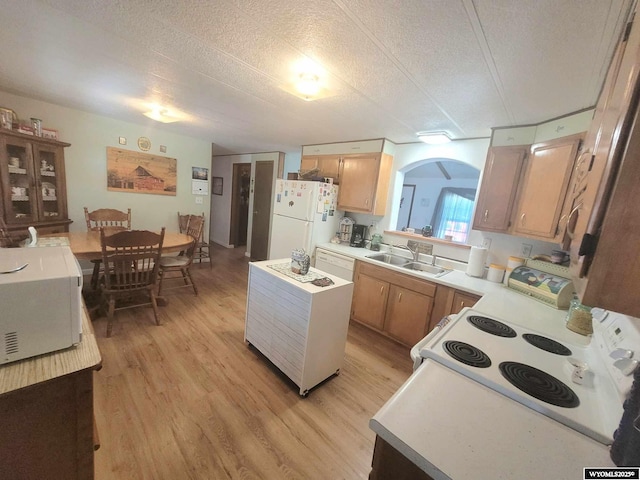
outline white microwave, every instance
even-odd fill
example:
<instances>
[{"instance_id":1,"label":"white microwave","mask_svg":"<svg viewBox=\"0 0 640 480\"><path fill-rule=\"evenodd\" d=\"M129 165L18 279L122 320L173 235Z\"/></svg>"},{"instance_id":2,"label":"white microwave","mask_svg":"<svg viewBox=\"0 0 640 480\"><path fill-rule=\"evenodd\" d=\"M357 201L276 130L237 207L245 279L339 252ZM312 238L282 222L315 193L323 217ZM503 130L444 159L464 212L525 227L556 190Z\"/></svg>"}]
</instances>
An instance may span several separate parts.
<instances>
[{"instance_id":1,"label":"white microwave","mask_svg":"<svg viewBox=\"0 0 640 480\"><path fill-rule=\"evenodd\" d=\"M71 347L80 343L82 330L82 270L68 246L52 247L12 248L0 248L0 364L7 363Z\"/></svg>"}]
</instances>

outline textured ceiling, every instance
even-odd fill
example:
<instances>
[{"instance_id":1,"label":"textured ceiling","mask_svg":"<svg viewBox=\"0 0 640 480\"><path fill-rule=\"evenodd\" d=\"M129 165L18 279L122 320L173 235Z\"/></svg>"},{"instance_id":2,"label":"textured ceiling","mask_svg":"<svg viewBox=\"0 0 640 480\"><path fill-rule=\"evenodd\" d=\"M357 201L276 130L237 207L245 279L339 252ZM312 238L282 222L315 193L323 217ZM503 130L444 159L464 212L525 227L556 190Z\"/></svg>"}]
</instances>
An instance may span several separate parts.
<instances>
[{"instance_id":1,"label":"textured ceiling","mask_svg":"<svg viewBox=\"0 0 640 480\"><path fill-rule=\"evenodd\" d=\"M190 120L158 127L213 142L216 154L299 150L301 145L385 137L396 143L415 142L418 130L445 130L454 138L488 137L492 127L535 123L594 106L631 0L260 0L5 0L2 5L2 27L0 31L0 90L136 123L152 122L141 115L144 102L155 100L178 108L190 115ZM308 103L284 91L292 79L292 64L307 57L325 68L328 97Z\"/></svg>"}]
</instances>

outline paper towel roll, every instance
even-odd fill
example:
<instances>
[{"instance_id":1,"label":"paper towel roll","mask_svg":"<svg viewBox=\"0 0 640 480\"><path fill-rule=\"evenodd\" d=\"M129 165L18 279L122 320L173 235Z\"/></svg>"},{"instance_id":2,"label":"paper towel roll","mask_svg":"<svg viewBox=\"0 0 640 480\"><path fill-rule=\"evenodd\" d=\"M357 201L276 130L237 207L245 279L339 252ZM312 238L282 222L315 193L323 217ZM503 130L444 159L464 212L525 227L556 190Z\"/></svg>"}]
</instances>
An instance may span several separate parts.
<instances>
[{"instance_id":1,"label":"paper towel roll","mask_svg":"<svg viewBox=\"0 0 640 480\"><path fill-rule=\"evenodd\" d=\"M470 252L466 273L467 275L475 277L483 277L484 273L484 266L485 262L488 252L486 248L482 247L478 247L472 246Z\"/></svg>"}]
</instances>

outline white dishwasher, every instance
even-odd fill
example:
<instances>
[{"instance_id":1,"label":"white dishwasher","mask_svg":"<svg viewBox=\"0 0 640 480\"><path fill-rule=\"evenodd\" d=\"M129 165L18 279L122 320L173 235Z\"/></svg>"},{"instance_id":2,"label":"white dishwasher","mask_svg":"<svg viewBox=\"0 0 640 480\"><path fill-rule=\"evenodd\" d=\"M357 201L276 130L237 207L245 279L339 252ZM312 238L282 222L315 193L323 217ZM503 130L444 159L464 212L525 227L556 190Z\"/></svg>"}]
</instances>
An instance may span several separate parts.
<instances>
[{"instance_id":1,"label":"white dishwasher","mask_svg":"<svg viewBox=\"0 0 640 480\"><path fill-rule=\"evenodd\" d=\"M319 248L317 248L316 251L315 268L319 270L346 280L351 281L353 280L353 273L355 260L350 257Z\"/></svg>"}]
</instances>

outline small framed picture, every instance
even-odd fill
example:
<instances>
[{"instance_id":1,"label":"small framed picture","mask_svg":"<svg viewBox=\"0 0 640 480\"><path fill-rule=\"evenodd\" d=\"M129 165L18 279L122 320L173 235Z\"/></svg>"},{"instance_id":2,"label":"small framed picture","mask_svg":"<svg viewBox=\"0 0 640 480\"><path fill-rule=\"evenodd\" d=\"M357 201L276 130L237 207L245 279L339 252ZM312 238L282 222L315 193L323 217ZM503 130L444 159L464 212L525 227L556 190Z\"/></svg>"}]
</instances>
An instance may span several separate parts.
<instances>
[{"instance_id":1,"label":"small framed picture","mask_svg":"<svg viewBox=\"0 0 640 480\"><path fill-rule=\"evenodd\" d=\"M215 195L223 195L223 177L212 177L212 193Z\"/></svg>"}]
</instances>

